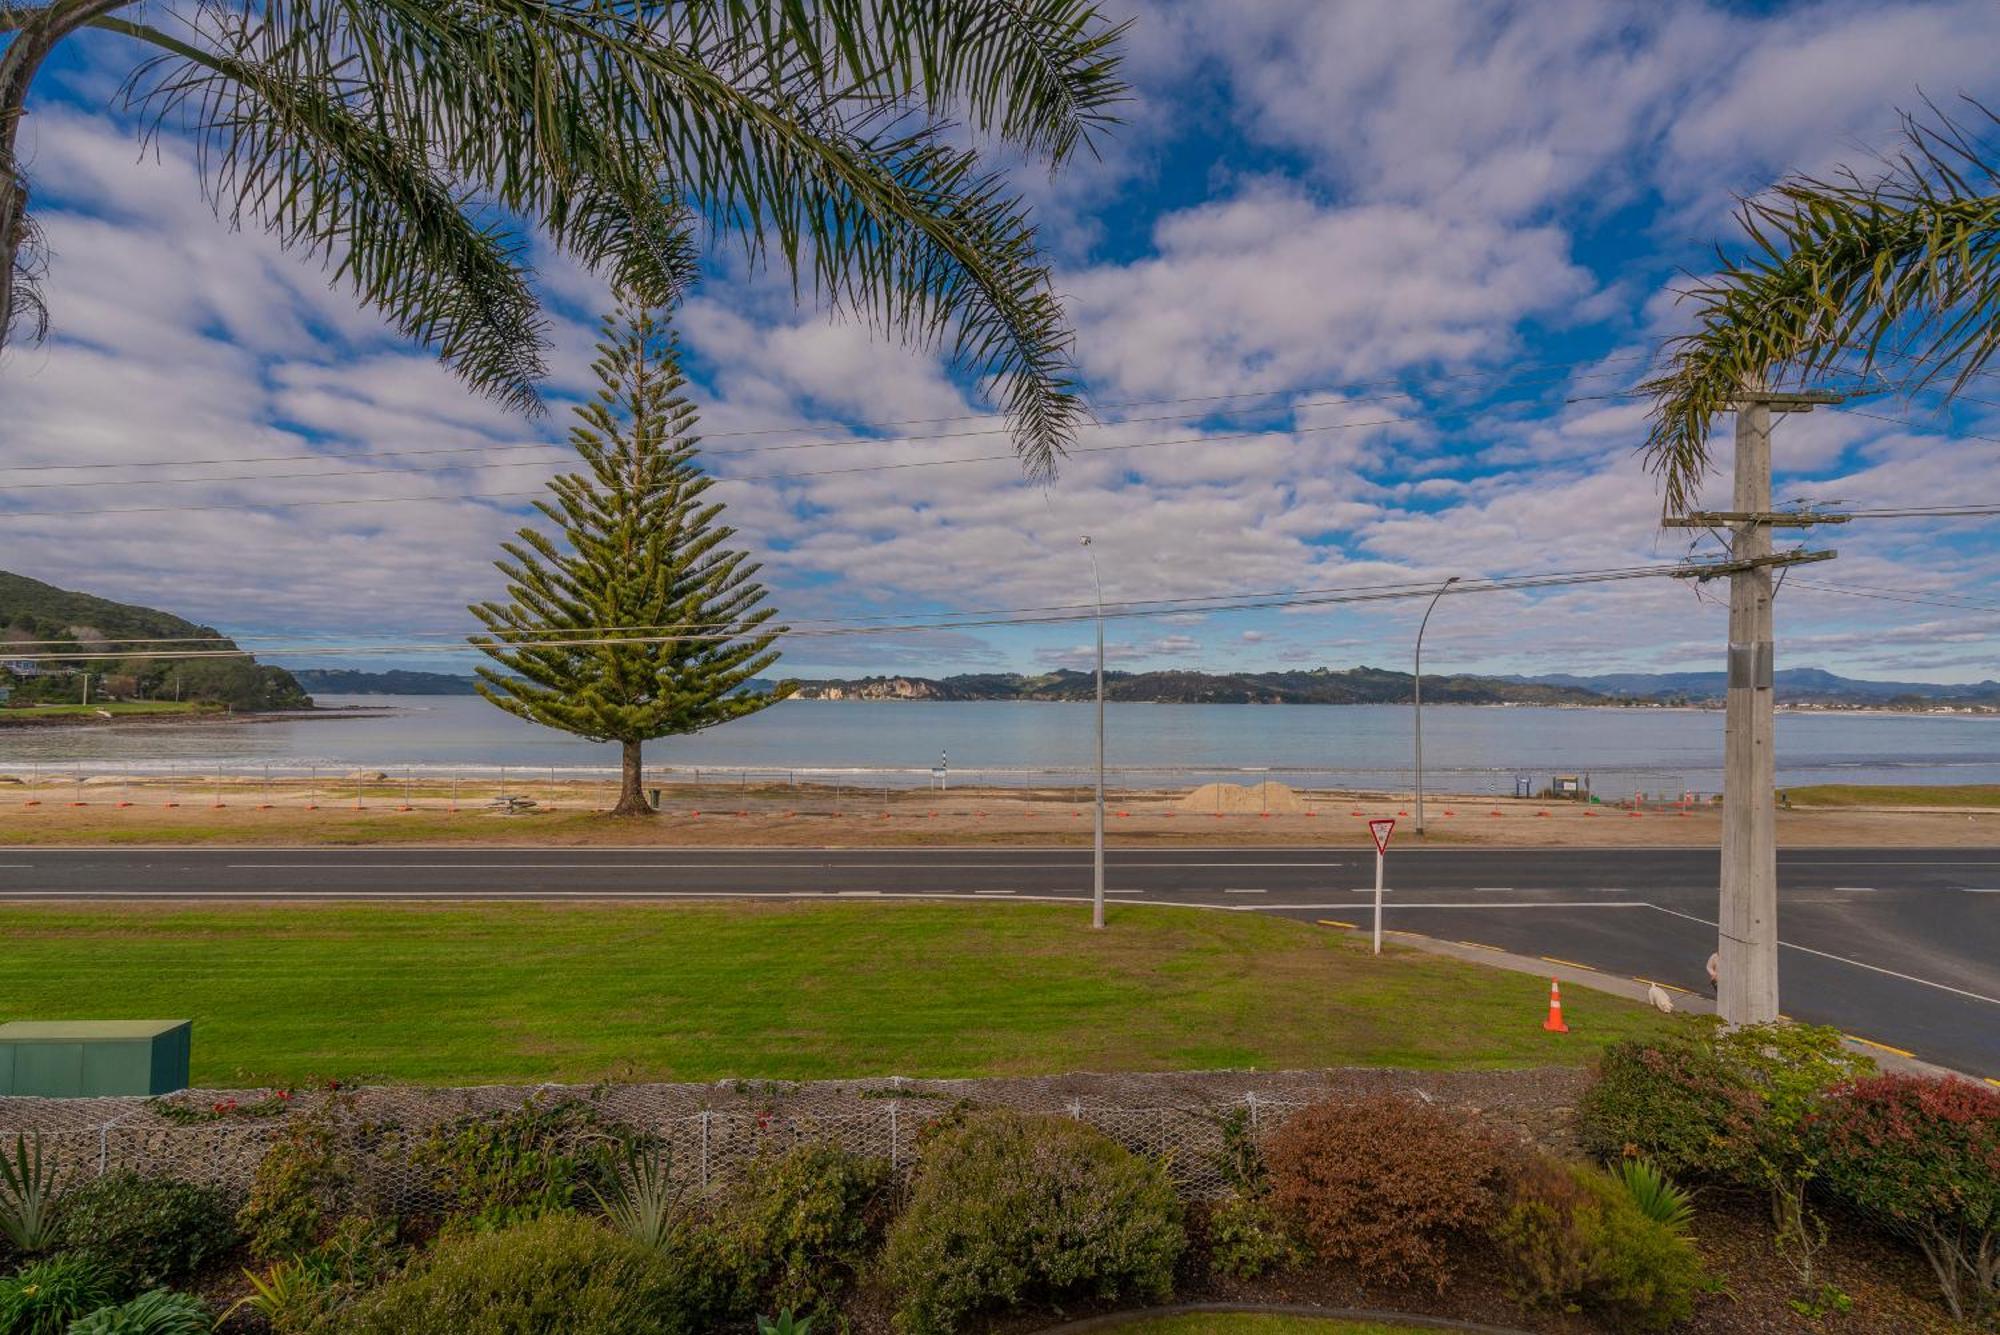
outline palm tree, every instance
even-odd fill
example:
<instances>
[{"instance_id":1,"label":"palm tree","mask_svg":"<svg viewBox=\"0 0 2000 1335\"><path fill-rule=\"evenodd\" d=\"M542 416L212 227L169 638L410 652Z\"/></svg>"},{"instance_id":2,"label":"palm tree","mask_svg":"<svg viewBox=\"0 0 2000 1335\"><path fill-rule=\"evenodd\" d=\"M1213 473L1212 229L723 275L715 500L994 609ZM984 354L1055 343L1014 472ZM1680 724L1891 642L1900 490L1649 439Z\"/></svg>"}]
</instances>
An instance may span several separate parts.
<instances>
[{"instance_id":1,"label":"palm tree","mask_svg":"<svg viewBox=\"0 0 2000 1335\"><path fill-rule=\"evenodd\" d=\"M523 221L637 301L669 307L691 278L700 243L733 234L756 265L775 254L794 284L985 377L1012 418L1015 444L1036 471L1052 467L1082 410L1070 377L1070 336L1024 204L966 138L984 138L1055 169L1111 122L1126 90L1117 73L1120 32L1087 0L202 0L129 12L135 0L0 1L0 348L17 328L39 335L48 319L35 283L39 253L14 143L34 77L55 48L85 31L124 38L134 55L124 94L148 136L178 127L191 135L207 193L225 221L261 227L326 269L406 335L426 343L470 386L518 409L539 410L546 326L524 257Z\"/></svg>"},{"instance_id":2,"label":"palm tree","mask_svg":"<svg viewBox=\"0 0 2000 1335\"><path fill-rule=\"evenodd\" d=\"M1752 247L1743 259L1724 258L1721 271L1683 294L1696 303L1696 329L1669 341L1665 369L1640 388L1654 399L1647 460L1662 475L1669 512L1685 509L1707 468L1710 424L1746 385L1805 385L1833 374L1872 373L1880 359L1895 361L1900 384L1922 387L1950 376L1946 391L1956 394L2000 349L2000 150L1934 107L1927 121L1905 116L1905 147L1872 179L1847 170L1828 180L1796 176L1738 210ZM1986 131L2000 127L2000 115L1971 102Z\"/></svg>"}]
</instances>

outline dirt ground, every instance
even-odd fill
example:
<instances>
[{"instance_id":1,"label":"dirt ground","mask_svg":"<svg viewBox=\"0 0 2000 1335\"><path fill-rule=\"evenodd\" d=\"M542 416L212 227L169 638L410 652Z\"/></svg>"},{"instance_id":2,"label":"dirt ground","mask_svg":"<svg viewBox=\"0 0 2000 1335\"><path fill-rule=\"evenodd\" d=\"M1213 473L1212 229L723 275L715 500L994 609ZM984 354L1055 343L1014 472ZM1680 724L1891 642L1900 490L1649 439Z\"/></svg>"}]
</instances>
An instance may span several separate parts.
<instances>
[{"instance_id":1,"label":"dirt ground","mask_svg":"<svg viewBox=\"0 0 2000 1335\"><path fill-rule=\"evenodd\" d=\"M605 784L550 781L451 785L440 781L405 783L389 776L329 777L320 783L105 781L27 783L0 778L0 844L331 844L742 845L1083 844L1091 835L1091 794L1082 788L901 790L814 784L678 785L664 790L658 818L613 819L603 814L616 796ZM1414 809L1408 795L1271 788L1218 794L1213 785L1200 789L1126 790L1107 797L1107 834L1114 846L1368 844L1367 818L1395 816L1406 839ZM1426 800L1427 844L1508 847L1612 847L1716 845L1720 811L1712 805L1629 807L1433 793ZM2000 844L2000 809L1780 808L1777 833L1782 846L1992 847Z\"/></svg>"}]
</instances>

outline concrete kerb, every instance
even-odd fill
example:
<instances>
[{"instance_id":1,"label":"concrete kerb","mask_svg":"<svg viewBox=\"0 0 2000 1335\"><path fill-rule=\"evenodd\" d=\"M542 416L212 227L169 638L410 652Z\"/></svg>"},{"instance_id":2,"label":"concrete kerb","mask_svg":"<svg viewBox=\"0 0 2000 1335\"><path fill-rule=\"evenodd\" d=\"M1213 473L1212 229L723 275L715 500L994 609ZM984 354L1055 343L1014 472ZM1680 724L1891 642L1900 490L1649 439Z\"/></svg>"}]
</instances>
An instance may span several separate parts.
<instances>
[{"instance_id":1,"label":"concrete kerb","mask_svg":"<svg viewBox=\"0 0 2000 1335\"><path fill-rule=\"evenodd\" d=\"M1403 931L1385 930L1398 944L1467 962L1538 976L1644 1003L1653 980L1626 977L1580 965L1560 964L1550 960ZM1870 1057L1885 1072L1936 1077L1953 1076L1980 1084L1981 1078L1947 1068L1851 1035L1844 1038L1844 1044L1850 1051ZM1660 983L1671 995L1676 1012L1713 1016L1717 1008L1712 998ZM1320 921L1320 925L1366 939L1369 931Z\"/></svg>"},{"instance_id":2,"label":"concrete kerb","mask_svg":"<svg viewBox=\"0 0 2000 1335\"><path fill-rule=\"evenodd\" d=\"M1118 1312L1046 1328L1037 1335L1081 1335L1085 1332L1107 1331L1144 1321L1188 1315L1231 1314L1294 1316L1333 1321L1364 1322L1410 1328L1471 1332L1481 1335L1528 1335L1517 1328L1470 1322L1461 1320L1370 1309L1330 1308L1291 1304L1269 1305L1230 1303L1197 1303Z\"/></svg>"}]
</instances>

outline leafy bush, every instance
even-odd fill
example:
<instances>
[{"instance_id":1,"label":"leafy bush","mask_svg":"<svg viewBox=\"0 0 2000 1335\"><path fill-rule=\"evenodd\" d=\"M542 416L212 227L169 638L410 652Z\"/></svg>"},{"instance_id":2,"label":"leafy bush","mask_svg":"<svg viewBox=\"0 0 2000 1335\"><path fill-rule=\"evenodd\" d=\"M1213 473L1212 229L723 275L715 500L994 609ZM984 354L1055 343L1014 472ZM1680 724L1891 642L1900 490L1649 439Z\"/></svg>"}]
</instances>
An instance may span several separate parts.
<instances>
[{"instance_id":1,"label":"leafy bush","mask_svg":"<svg viewBox=\"0 0 2000 1335\"><path fill-rule=\"evenodd\" d=\"M648 1246L662 1248L668 1245L685 1221L681 1190L672 1181L667 1158L655 1147L645 1147L630 1154L625 1172L615 1175L610 1191L595 1193L608 1223L621 1233Z\"/></svg>"},{"instance_id":2,"label":"leafy bush","mask_svg":"<svg viewBox=\"0 0 2000 1335\"><path fill-rule=\"evenodd\" d=\"M40 1137L16 1136L10 1153L0 1154L0 1234L14 1249L32 1256L46 1249L52 1240L55 1217L56 1167L44 1155Z\"/></svg>"},{"instance_id":3,"label":"leafy bush","mask_svg":"<svg viewBox=\"0 0 2000 1335\"><path fill-rule=\"evenodd\" d=\"M1429 1281L1442 1291L1453 1271L1452 1243L1462 1234L1485 1227L1494 1217L1503 1166L1511 1156L1508 1147L1454 1115L1420 1102L1393 1095L1320 1103L1293 1116L1271 1136L1265 1148L1272 1176L1271 1198L1281 1217L1303 1242L1324 1258L1351 1261L1368 1278Z\"/></svg>"},{"instance_id":4,"label":"leafy bush","mask_svg":"<svg viewBox=\"0 0 2000 1335\"><path fill-rule=\"evenodd\" d=\"M1685 1233L1693 1217L1692 1197L1645 1157L1620 1160L1615 1174L1642 1214L1677 1234Z\"/></svg>"},{"instance_id":5,"label":"leafy bush","mask_svg":"<svg viewBox=\"0 0 2000 1335\"><path fill-rule=\"evenodd\" d=\"M121 1305L102 1307L68 1326L67 1335L208 1335L213 1326L206 1305L195 1296L159 1289L144 1293Z\"/></svg>"},{"instance_id":6,"label":"leafy bush","mask_svg":"<svg viewBox=\"0 0 2000 1335\"><path fill-rule=\"evenodd\" d=\"M89 1256L61 1256L30 1264L8 1278L0 1279L0 1335L62 1335L73 1321L107 1304L111 1295L108 1277Z\"/></svg>"},{"instance_id":7,"label":"leafy bush","mask_svg":"<svg viewBox=\"0 0 2000 1335\"><path fill-rule=\"evenodd\" d=\"M705 1335L726 1323L727 1285L704 1248L692 1245L661 1252L580 1215L557 1213L491 1232L460 1232L444 1235L423 1261L360 1300L341 1323L342 1335L523 1335L527 1332L559 1331L566 1335Z\"/></svg>"},{"instance_id":8,"label":"leafy bush","mask_svg":"<svg viewBox=\"0 0 2000 1335\"><path fill-rule=\"evenodd\" d=\"M1207 1217L1207 1237L1210 1268L1213 1272L1241 1279L1258 1278L1297 1263L1301 1258L1300 1250L1266 1197L1233 1195L1217 1203Z\"/></svg>"},{"instance_id":9,"label":"leafy bush","mask_svg":"<svg viewBox=\"0 0 2000 1335\"><path fill-rule=\"evenodd\" d=\"M326 1235L332 1221L352 1211L354 1195L351 1167L339 1144L335 1123L336 1105L331 1101L320 1109L295 1118L260 1161L246 1202L235 1219L254 1258L276 1262L308 1250Z\"/></svg>"},{"instance_id":10,"label":"leafy bush","mask_svg":"<svg viewBox=\"0 0 2000 1335\"><path fill-rule=\"evenodd\" d=\"M810 1144L753 1164L745 1182L724 1201L717 1223L751 1301L762 1310L816 1311L834 1305L876 1252L887 1220L891 1174L887 1161L861 1158L831 1146Z\"/></svg>"},{"instance_id":11,"label":"leafy bush","mask_svg":"<svg viewBox=\"0 0 2000 1335\"><path fill-rule=\"evenodd\" d=\"M1565 1311L1588 1310L1618 1329L1662 1330L1687 1317L1704 1279L1696 1252L1681 1234L1644 1214L1624 1185L1598 1170L1544 1159L1529 1163L1518 1172L1491 1235L1510 1264L1509 1288L1522 1303Z\"/></svg>"},{"instance_id":12,"label":"leafy bush","mask_svg":"<svg viewBox=\"0 0 2000 1335\"><path fill-rule=\"evenodd\" d=\"M1162 1166L1131 1154L1107 1136L1077 1121L999 1110L968 1115L934 1134L924 1148L908 1205L890 1230L884 1270L900 1296L898 1326L917 1335L954 1330L963 1317L984 1309L1076 1297L1153 1300L1169 1294L1176 1260L1186 1243L1179 1203Z\"/></svg>"},{"instance_id":13,"label":"leafy bush","mask_svg":"<svg viewBox=\"0 0 2000 1335\"><path fill-rule=\"evenodd\" d=\"M239 1240L226 1200L218 1189L122 1169L66 1192L55 1232L55 1245L59 1250L86 1253L96 1258L120 1294L133 1294L186 1282L235 1249Z\"/></svg>"},{"instance_id":14,"label":"leafy bush","mask_svg":"<svg viewBox=\"0 0 2000 1335\"><path fill-rule=\"evenodd\" d=\"M1667 1174L1735 1179L1750 1153L1761 1102L1745 1075L1727 1062L1714 1046L1712 1027L1691 1020L1663 1038L1625 1041L1608 1046L1599 1060L1596 1078L1579 1106L1579 1133L1584 1144L1606 1162L1643 1153Z\"/></svg>"},{"instance_id":15,"label":"leafy bush","mask_svg":"<svg viewBox=\"0 0 2000 1335\"><path fill-rule=\"evenodd\" d=\"M1882 1075L1841 1086L1818 1106L1806 1127L1825 1189L1918 1243L1937 1276L1944 1299L1958 1318L2000 1304L2000 1095L1962 1080Z\"/></svg>"},{"instance_id":16,"label":"leafy bush","mask_svg":"<svg viewBox=\"0 0 2000 1335\"><path fill-rule=\"evenodd\" d=\"M434 1187L448 1199L453 1217L477 1229L495 1229L576 1207L577 1202L617 1191L619 1180L616 1165L639 1144L633 1133L604 1119L588 1101L571 1098L547 1101L537 1097L506 1113L469 1115L438 1129L412 1152L412 1162L429 1173Z\"/></svg>"}]
</instances>

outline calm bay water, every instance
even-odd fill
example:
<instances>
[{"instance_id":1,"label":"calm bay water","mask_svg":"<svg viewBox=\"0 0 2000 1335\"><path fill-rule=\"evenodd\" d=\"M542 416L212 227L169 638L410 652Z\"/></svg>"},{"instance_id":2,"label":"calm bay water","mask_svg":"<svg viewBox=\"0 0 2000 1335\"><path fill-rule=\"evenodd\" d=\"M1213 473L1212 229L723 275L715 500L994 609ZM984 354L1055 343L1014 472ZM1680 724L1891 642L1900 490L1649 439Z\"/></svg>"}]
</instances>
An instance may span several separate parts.
<instances>
[{"instance_id":1,"label":"calm bay water","mask_svg":"<svg viewBox=\"0 0 2000 1335\"><path fill-rule=\"evenodd\" d=\"M328 697L323 705L367 707L371 716L288 717L257 721L21 729L0 734L0 770L42 768L140 772L176 767L288 770L310 766L424 771L519 766L571 770L615 765L616 751L517 720L476 697ZM947 752L952 772L1080 770L1091 764L1093 713L1088 703L789 702L707 733L650 744L649 764L771 770L929 769ZM1551 773L1589 773L1600 793L1719 789L1723 730L1720 711L1433 706L1425 708L1425 761L1431 784L1469 791L1510 791L1517 773L1545 782ZM1293 782L1392 787L1408 783L1412 712L1405 706L1112 705L1108 706L1108 761L1131 784L1179 784L1256 766L1288 771ZM1778 720L1779 783L2000 783L2000 717L1789 713ZM1032 773L984 774L981 781L1028 782Z\"/></svg>"}]
</instances>

